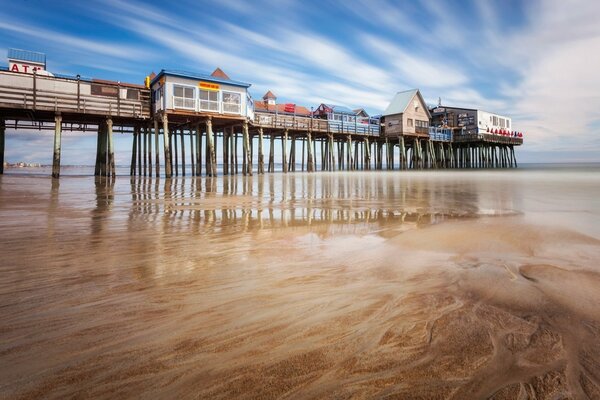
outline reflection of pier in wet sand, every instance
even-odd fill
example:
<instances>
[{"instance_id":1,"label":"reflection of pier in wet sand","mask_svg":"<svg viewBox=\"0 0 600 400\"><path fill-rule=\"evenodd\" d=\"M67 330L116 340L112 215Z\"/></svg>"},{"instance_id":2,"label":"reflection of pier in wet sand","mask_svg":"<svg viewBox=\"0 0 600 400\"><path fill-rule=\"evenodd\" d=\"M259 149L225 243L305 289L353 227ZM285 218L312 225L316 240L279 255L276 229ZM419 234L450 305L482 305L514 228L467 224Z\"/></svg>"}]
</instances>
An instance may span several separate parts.
<instances>
[{"instance_id":1,"label":"reflection of pier in wet sand","mask_svg":"<svg viewBox=\"0 0 600 400\"><path fill-rule=\"evenodd\" d=\"M349 398L353 397L444 398L597 398L600 325L597 260L600 256L600 213L593 200L600 196L597 176L546 175L508 172L280 174L210 178L92 180L84 177L55 180L37 176L3 176L0 180L0 303L3 307L0 353L7 368L0 369L0 398L128 398L135 397L222 398Z\"/></svg>"}]
</instances>

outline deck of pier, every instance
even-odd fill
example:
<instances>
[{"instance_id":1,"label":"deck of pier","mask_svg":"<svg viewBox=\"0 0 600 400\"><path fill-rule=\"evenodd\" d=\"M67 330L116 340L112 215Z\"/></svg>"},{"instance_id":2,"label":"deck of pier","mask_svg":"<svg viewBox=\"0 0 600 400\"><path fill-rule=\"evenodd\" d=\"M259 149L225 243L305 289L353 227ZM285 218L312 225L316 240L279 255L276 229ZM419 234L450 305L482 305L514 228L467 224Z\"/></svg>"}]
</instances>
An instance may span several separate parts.
<instances>
[{"instance_id":1,"label":"deck of pier","mask_svg":"<svg viewBox=\"0 0 600 400\"><path fill-rule=\"evenodd\" d=\"M517 167L514 146L522 145L522 139L489 134L449 135L441 130L420 128L414 134L386 135L384 126L379 133L366 124L353 123L333 125L326 120L313 117L256 112L251 120L242 116L180 110L153 111L150 89L140 85L75 77L51 76L0 71L0 169L4 165L5 129L54 130L53 176L58 177L60 173L61 136L63 131L97 132L96 175L115 176L113 132L132 134L131 175L175 176L189 172L196 177L204 173L212 177L217 174L217 146L221 146L222 173L226 175L239 173L238 161L243 174L274 172L279 164L283 172L311 171L453 168L468 168ZM275 140L281 142L280 160L275 160ZM264 141L268 141L268 159L264 149Z\"/></svg>"}]
</instances>

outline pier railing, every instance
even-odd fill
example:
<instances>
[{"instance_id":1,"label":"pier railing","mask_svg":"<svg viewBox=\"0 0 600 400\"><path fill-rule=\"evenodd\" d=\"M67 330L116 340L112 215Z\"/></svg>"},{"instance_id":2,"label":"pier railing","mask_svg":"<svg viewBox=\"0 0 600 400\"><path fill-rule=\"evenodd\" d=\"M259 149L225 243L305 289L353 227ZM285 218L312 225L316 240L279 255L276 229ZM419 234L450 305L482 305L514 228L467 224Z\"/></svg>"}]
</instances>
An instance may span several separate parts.
<instances>
[{"instance_id":1,"label":"pier railing","mask_svg":"<svg viewBox=\"0 0 600 400\"><path fill-rule=\"evenodd\" d=\"M374 135L379 135L379 126L374 124L348 123L344 123L336 121L330 121L323 119L281 114L255 112L254 125L258 127L278 129L285 129L303 131L311 130L314 132L328 133L347 134Z\"/></svg>"},{"instance_id":2,"label":"pier railing","mask_svg":"<svg viewBox=\"0 0 600 400\"><path fill-rule=\"evenodd\" d=\"M454 135L453 141L456 143L482 142L504 144L520 145L524 142L522 138L507 136L485 133L466 133L464 134Z\"/></svg>"},{"instance_id":3,"label":"pier railing","mask_svg":"<svg viewBox=\"0 0 600 400\"><path fill-rule=\"evenodd\" d=\"M452 134L452 130L447 128L429 127L429 134L430 140L448 142L452 141L453 136Z\"/></svg>"},{"instance_id":4,"label":"pier railing","mask_svg":"<svg viewBox=\"0 0 600 400\"><path fill-rule=\"evenodd\" d=\"M148 89L136 86L102 81L84 80L76 78L70 78L0 71L0 107L10 109L22 109L36 111L47 111L131 118L150 118L150 93Z\"/></svg>"},{"instance_id":5,"label":"pier railing","mask_svg":"<svg viewBox=\"0 0 600 400\"><path fill-rule=\"evenodd\" d=\"M260 127L278 129L285 129L303 131L307 131L309 130L323 132L327 132L328 127L327 125L327 121L300 116L286 115L267 113L255 112L254 125Z\"/></svg>"}]
</instances>

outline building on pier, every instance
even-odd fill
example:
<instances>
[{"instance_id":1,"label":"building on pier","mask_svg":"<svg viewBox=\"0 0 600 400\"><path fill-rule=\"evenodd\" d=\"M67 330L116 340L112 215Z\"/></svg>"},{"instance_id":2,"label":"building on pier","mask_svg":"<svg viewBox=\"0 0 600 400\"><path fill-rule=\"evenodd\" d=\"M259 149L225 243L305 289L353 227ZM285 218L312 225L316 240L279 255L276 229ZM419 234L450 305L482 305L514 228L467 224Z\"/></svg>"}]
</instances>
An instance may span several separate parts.
<instances>
[{"instance_id":1,"label":"building on pier","mask_svg":"<svg viewBox=\"0 0 600 400\"><path fill-rule=\"evenodd\" d=\"M427 106L419 90L413 89L396 93L396 94L382 115L382 123L384 127L383 135L388 137L409 136L420 138L428 138L429 134L429 123L431 115Z\"/></svg>"},{"instance_id":2,"label":"building on pier","mask_svg":"<svg viewBox=\"0 0 600 400\"><path fill-rule=\"evenodd\" d=\"M336 105L321 103L313 113L315 118L327 120L330 132L339 133L352 133L372 135L379 135L380 131L380 119L375 117L371 118L363 109L359 109L359 112L352 110L347 107Z\"/></svg>"},{"instance_id":3,"label":"building on pier","mask_svg":"<svg viewBox=\"0 0 600 400\"><path fill-rule=\"evenodd\" d=\"M467 136L472 137L484 135L489 135L512 138L519 138L523 135L513 129L511 117L476 109L438 105L430 110L432 115L431 126L447 128L452 130L456 136Z\"/></svg>"},{"instance_id":4,"label":"building on pier","mask_svg":"<svg viewBox=\"0 0 600 400\"><path fill-rule=\"evenodd\" d=\"M209 116L221 119L227 119L252 120L254 115L254 108L252 99L247 91L251 84L232 80L218 67L211 75L171 70L161 70L152 80L150 84L152 92L152 109L154 113L160 113L178 116Z\"/></svg>"},{"instance_id":5,"label":"building on pier","mask_svg":"<svg viewBox=\"0 0 600 400\"><path fill-rule=\"evenodd\" d=\"M254 100L254 110L257 112L263 112L273 114L289 115L293 116L310 117L312 112L306 107L292 103L286 103L278 104L276 101L277 97L269 90L263 97L262 101L258 100Z\"/></svg>"}]
</instances>

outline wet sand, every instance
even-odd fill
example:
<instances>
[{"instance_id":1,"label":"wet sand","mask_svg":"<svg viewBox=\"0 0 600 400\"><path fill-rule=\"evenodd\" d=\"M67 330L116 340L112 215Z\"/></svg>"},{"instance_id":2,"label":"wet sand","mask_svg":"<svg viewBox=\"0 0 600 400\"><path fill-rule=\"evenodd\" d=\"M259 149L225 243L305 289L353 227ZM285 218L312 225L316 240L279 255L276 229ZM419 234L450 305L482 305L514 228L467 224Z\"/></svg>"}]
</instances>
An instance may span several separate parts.
<instances>
[{"instance_id":1,"label":"wet sand","mask_svg":"<svg viewBox=\"0 0 600 400\"><path fill-rule=\"evenodd\" d=\"M600 399L600 174L596 171L492 171L267 175L263 177L163 180L118 178L113 185L86 177L62 177L59 184L42 175L0 176L0 398L225 398L574 399Z\"/></svg>"}]
</instances>

